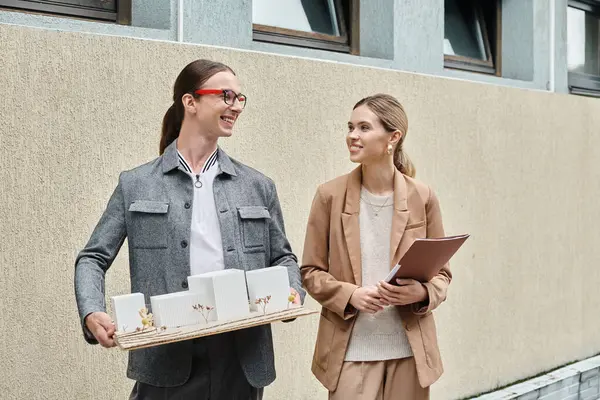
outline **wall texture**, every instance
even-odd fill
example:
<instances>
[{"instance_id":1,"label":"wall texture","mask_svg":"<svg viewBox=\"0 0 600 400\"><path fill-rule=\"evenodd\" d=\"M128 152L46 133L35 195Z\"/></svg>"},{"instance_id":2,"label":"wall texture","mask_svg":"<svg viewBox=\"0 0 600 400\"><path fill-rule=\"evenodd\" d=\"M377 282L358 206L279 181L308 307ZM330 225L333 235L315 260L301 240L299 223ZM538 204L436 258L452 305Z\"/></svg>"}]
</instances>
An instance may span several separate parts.
<instances>
[{"instance_id":1,"label":"wall texture","mask_svg":"<svg viewBox=\"0 0 600 400\"><path fill-rule=\"evenodd\" d=\"M469 233L473 236L452 262L455 277L447 301L436 313L446 373L433 390L433 399L455 399L479 393L600 352L600 319L591 317L600 309L598 226L600 211L594 199L600 197L600 134L600 102L592 99L507 88L349 65L234 50L0 25L0 224L3 234L0 244L0 358L5 366L0 376L0 394L6 399L125 399L133 383L125 378L125 353L86 345L80 333L72 288L74 256L87 240L121 172L156 157L160 122L168 106L175 77L185 64L200 57L221 60L237 70L250 101L232 138L221 143L231 155L271 176L277 182L289 236L296 253L301 254L306 220L316 185L352 169L344 146L345 124L354 101L381 90L398 96L406 106L410 121L407 149L418 167L418 177L432 185L440 197L448 234ZM309 371L317 318L313 317L274 327L279 379L267 392L267 399L325 399L325 394ZM125 247L108 274L107 296L129 292Z\"/></svg>"}]
</instances>

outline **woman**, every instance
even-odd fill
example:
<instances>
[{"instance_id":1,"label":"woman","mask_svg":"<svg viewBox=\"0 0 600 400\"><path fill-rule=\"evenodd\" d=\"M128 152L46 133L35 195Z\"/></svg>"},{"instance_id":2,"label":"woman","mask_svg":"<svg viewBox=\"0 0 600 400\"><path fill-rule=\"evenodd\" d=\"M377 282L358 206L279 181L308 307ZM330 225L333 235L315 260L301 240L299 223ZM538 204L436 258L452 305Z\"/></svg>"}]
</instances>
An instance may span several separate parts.
<instances>
[{"instance_id":1,"label":"woman","mask_svg":"<svg viewBox=\"0 0 600 400\"><path fill-rule=\"evenodd\" d=\"M108 347L114 346L113 335L115 328L105 311L104 296L104 276L126 237L128 241L132 292L144 292L148 304L150 296L186 290L188 275L229 268L249 270L277 265L286 265L297 302L303 297L297 260L285 235L282 215L274 182L260 173L230 158L218 146L218 138L231 136L234 125L248 100L240 91L240 83L232 69L223 64L206 60L197 60L186 66L178 76L174 86L173 104L164 116L159 157L148 163L123 173L105 211L87 244L76 259L75 292L86 341ZM273 348L270 325L200 339L159 346L130 352L127 376L136 381L130 399L261 399L263 388L275 379Z\"/></svg>"},{"instance_id":2,"label":"woman","mask_svg":"<svg viewBox=\"0 0 600 400\"><path fill-rule=\"evenodd\" d=\"M429 282L423 283L408 279L398 280L398 287L381 281L417 238L444 236L439 205L436 196L428 186L414 179L415 169L404 152L403 145L408 126L407 116L401 104L393 96L379 94L362 99L354 106L348 126L347 143L351 161L361 165L353 171L318 187L312 206L307 229L301 270L304 287L322 306L312 371L329 392L329 399L400 400L429 399L429 387L443 372L432 311L444 301L451 276L447 266Z\"/></svg>"}]
</instances>

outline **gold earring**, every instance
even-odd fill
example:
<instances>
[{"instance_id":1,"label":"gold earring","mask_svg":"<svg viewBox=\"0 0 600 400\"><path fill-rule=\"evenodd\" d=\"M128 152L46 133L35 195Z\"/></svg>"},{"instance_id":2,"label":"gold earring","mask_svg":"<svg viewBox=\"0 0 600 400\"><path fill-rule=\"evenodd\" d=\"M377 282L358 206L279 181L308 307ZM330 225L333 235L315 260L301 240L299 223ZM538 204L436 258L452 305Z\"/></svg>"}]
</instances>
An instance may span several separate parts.
<instances>
[{"instance_id":1,"label":"gold earring","mask_svg":"<svg viewBox=\"0 0 600 400\"><path fill-rule=\"evenodd\" d=\"M388 144L387 151L388 155L391 155L393 150L393 146L390 144Z\"/></svg>"}]
</instances>

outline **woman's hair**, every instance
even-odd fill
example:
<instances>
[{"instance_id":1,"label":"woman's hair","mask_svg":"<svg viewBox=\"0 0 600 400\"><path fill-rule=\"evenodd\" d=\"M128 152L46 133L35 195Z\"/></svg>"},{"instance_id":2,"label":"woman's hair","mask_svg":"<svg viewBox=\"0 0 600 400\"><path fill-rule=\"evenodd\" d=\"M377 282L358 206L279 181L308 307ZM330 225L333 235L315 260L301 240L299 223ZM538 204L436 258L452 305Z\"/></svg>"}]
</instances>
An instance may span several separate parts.
<instances>
[{"instance_id":1,"label":"woman's hair","mask_svg":"<svg viewBox=\"0 0 600 400\"><path fill-rule=\"evenodd\" d=\"M197 96L193 93L210 78L217 73L227 71L235 75L234 71L226 65L221 63L203 59L199 59L188 64L180 73L175 81L173 93L173 103L167 111L163 119L161 138L159 148L159 154L163 154L164 151L179 135L184 116L184 109L182 101L182 97L187 93Z\"/></svg>"},{"instance_id":2,"label":"woman's hair","mask_svg":"<svg viewBox=\"0 0 600 400\"><path fill-rule=\"evenodd\" d=\"M400 131L402 135L394 151L393 160L396 167L400 172L413 178L416 174L416 170L413 164L403 149L403 145L408 129L408 119L405 110L399 101L391 95L383 94L375 94L375 95L364 98L354 105L354 109L365 104L378 117L386 131L390 132Z\"/></svg>"}]
</instances>

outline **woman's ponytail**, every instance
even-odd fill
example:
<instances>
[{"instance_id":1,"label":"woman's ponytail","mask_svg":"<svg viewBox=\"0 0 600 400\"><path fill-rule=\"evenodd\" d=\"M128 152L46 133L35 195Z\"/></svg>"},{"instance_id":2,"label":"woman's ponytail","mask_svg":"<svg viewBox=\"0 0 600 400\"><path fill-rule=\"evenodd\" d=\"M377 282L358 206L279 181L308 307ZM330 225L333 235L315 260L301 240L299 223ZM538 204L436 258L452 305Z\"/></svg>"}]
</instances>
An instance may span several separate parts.
<instances>
[{"instance_id":1,"label":"woman's ponytail","mask_svg":"<svg viewBox=\"0 0 600 400\"><path fill-rule=\"evenodd\" d=\"M408 156L403 150L403 146L404 134L402 138L398 144L395 149L393 158L395 167L403 174L408 176L414 178L416 174L416 169L414 165Z\"/></svg>"}]
</instances>

